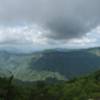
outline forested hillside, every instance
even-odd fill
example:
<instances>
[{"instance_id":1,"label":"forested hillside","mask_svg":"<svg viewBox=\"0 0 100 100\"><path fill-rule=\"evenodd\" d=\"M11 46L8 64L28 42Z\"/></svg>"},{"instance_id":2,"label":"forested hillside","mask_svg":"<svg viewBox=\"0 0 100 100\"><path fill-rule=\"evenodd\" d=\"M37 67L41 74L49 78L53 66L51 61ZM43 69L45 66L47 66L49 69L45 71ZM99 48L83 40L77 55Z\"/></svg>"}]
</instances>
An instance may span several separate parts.
<instances>
[{"instance_id":1,"label":"forested hillside","mask_svg":"<svg viewBox=\"0 0 100 100\"><path fill-rule=\"evenodd\" d=\"M59 80L67 80L81 75L85 75L100 69L100 58L99 54L100 52L100 48L92 48L90 49L82 49L74 50L76 49L70 50L64 49L60 49L46 50L38 52L28 53L26 54L22 53L22 54L6 52L4 51L0 51L0 70L3 69L4 71L6 70L12 73L16 79L22 80L25 81L33 81L44 80L49 77L58 79Z\"/></svg>"},{"instance_id":2,"label":"forested hillside","mask_svg":"<svg viewBox=\"0 0 100 100\"><path fill-rule=\"evenodd\" d=\"M18 80L14 80L13 76L12 76L8 78L0 78L0 100L100 100L100 71L98 71L90 75L82 77L71 79L73 80L65 81L59 81L55 79L50 78L45 81L31 82L32 83L19 81Z\"/></svg>"}]
</instances>

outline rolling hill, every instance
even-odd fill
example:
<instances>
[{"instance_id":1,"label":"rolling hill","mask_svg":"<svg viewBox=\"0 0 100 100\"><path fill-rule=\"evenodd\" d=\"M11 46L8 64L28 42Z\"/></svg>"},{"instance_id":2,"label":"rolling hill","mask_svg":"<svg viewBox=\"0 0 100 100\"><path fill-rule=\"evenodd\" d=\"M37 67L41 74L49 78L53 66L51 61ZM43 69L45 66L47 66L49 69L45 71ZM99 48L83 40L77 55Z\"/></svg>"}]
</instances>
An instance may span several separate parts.
<instances>
[{"instance_id":1,"label":"rolling hill","mask_svg":"<svg viewBox=\"0 0 100 100\"><path fill-rule=\"evenodd\" d=\"M72 50L61 49L43 50L45 51L31 53L25 54L12 53L4 51L0 51L0 69L6 70L12 73L16 79L19 79L25 81L31 81L44 80L49 77L56 78L59 80L64 80L72 78L78 76L87 74L97 70L100 69L100 48L90 48L92 49L88 49Z\"/></svg>"}]
</instances>

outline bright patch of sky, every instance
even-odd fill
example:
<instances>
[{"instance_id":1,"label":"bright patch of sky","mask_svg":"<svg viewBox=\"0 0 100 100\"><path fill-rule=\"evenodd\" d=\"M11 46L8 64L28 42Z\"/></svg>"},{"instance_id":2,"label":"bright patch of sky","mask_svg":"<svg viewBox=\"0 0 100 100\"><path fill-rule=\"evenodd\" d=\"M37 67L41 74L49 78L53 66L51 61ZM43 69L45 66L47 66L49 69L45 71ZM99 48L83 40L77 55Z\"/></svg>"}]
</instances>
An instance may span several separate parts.
<instances>
[{"instance_id":1,"label":"bright patch of sky","mask_svg":"<svg viewBox=\"0 0 100 100\"><path fill-rule=\"evenodd\" d=\"M35 25L30 24L32 25L25 25L18 27L20 26L10 27L11 26L7 27L3 27L5 26L0 27L0 47L7 48L10 50L11 49L16 49L16 50L20 48L22 50L26 49L24 50L28 51L27 50L31 51L44 49L51 48L83 48L99 46L100 40L100 28L99 26L91 31L92 32L89 32L85 35L80 38L74 38L69 40L63 39L65 40L53 40L49 38L44 35L44 34L49 31L45 31L42 27L38 27L40 26L33 24Z\"/></svg>"}]
</instances>

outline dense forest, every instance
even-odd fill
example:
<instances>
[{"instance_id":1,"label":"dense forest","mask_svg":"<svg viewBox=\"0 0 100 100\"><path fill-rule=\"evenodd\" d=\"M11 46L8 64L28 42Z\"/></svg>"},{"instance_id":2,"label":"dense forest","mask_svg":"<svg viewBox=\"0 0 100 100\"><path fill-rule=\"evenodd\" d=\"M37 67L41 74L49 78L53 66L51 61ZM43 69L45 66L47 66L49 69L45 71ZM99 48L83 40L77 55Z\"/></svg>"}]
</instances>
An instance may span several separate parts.
<instances>
[{"instance_id":1,"label":"dense forest","mask_svg":"<svg viewBox=\"0 0 100 100\"><path fill-rule=\"evenodd\" d=\"M100 71L98 71L96 72L86 76L72 79L68 81L59 81L54 78L49 78L44 81L32 82L31 83L27 82L22 82L18 80L15 80L13 76L12 76L9 78L0 78L0 100L100 100Z\"/></svg>"}]
</instances>

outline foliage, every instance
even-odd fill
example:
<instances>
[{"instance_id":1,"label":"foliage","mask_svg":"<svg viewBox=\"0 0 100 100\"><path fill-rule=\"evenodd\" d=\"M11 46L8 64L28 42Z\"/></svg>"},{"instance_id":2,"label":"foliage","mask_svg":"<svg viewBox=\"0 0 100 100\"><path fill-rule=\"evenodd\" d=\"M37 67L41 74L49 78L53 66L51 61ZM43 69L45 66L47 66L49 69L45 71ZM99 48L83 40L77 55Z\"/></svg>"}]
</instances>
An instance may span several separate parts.
<instances>
[{"instance_id":1,"label":"foliage","mask_svg":"<svg viewBox=\"0 0 100 100\"><path fill-rule=\"evenodd\" d=\"M100 98L100 71L99 71L90 75L83 77L73 79L65 82L66 81L57 81L57 83L55 79L49 78L49 79L45 80L47 81L42 81L34 82L30 84L31 83L23 84L18 84L14 79L13 81L13 77L10 77L10 79L2 78L0 78L0 100L90 100L88 99L99 100ZM51 83L50 80L50 79L51 79ZM52 81L54 80L54 82Z\"/></svg>"}]
</instances>

